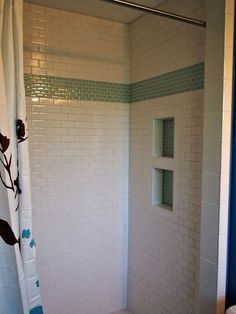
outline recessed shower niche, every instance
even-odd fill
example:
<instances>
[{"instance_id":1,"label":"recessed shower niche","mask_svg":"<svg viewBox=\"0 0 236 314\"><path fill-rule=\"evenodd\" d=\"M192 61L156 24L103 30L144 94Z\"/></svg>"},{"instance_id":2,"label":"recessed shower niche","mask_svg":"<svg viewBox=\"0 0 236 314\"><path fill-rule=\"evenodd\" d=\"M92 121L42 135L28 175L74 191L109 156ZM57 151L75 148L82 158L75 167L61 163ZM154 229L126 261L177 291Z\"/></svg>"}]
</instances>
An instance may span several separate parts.
<instances>
[{"instance_id":1,"label":"recessed shower niche","mask_svg":"<svg viewBox=\"0 0 236 314\"><path fill-rule=\"evenodd\" d=\"M152 205L158 205L163 208L172 209L173 207L173 184L174 172L171 166L170 169L170 159L174 160L174 137L175 121L173 117L166 117L168 118L154 119L153 122L153 158L152 181Z\"/></svg>"},{"instance_id":2,"label":"recessed shower niche","mask_svg":"<svg viewBox=\"0 0 236 314\"><path fill-rule=\"evenodd\" d=\"M164 118L162 119L154 119L153 122L153 156L160 157L166 157L173 158L174 156L174 118Z\"/></svg>"},{"instance_id":3,"label":"recessed shower niche","mask_svg":"<svg viewBox=\"0 0 236 314\"><path fill-rule=\"evenodd\" d=\"M173 178L174 174L172 170L153 168L152 173L152 205L158 205L165 208L170 209L174 208L173 207Z\"/></svg>"}]
</instances>

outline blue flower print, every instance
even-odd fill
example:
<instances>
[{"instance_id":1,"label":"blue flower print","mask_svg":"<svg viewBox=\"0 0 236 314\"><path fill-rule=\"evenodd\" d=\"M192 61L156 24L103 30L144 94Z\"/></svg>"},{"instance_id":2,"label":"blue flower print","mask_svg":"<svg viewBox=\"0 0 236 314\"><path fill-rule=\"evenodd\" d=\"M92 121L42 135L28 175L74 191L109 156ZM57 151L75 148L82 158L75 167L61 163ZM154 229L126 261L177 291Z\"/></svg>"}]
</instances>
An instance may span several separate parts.
<instances>
[{"instance_id":1,"label":"blue flower print","mask_svg":"<svg viewBox=\"0 0 236 314\"><path fill-rule=\"evenodd\" d=\"M30 230L28 229L24 229L22 232L22 238L24 238L29 239L31 234Z\"/></svg>"},{"instance_id":2,"label":"blue flower print","mask_svg":"<svg viewBox=\"0 0 236 314\"><path fill-rule=\"evenodd\" d=\"M43 314L43 309L41 305L37 306L31 309L29 313L30 314Z\"/></svg>"},{"instance_id":3,"label":"blue flower print","mask_svg":"<svg viewBox=\"0 0 236 314\"><path fill-rule=\"evenodd\" d=\"M33 248L35 246L36 246L35 240L33 238L30 243L30 247Z\"/></svg>"}]
</instances>

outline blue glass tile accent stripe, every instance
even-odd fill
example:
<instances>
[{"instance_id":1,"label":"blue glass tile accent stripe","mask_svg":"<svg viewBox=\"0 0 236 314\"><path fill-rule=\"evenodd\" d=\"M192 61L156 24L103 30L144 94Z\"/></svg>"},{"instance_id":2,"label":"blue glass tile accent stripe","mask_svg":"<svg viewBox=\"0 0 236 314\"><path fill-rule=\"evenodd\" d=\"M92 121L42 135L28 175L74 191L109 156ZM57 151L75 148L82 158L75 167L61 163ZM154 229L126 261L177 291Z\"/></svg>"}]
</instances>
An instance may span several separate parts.
<instances>
[{"instance_id":1,"label":"blue glass tile accent stripe","mask_svg":"<svg viewBox=\"0 0 236 314\"><path fill-rule=\"evenodd\" d=\"M85 80L51 76L33 75L25 74L25 84L26 96L45 98L68 99L82 100L93 101L116 102L128 103L130 98L129 92L130 92L128 84L124 84L96 81Z\"/></svg>"},{"instance_id":2,"label":"blue glass tile accent stripe","mask_svg":"<svg viewBox=\"0 0 236 314\"><path fill-rule=\"evenodd\" d=\"M204 86L204 63L200 63L195 65L176 70L177 71L170 72L132 84L130 86L130 102L134 102L162 97L195 90L202 89Z\"/></svg>"},{"instance_id":3,"label":"blue glass tile accent stripe","mask_svg":"<svg viewBox=\"0 0 236 314\"><path fill-rule=\"evenodd\" d=\"M131 84L122 84L109 82L75 79L70 78L49 76L25 74L25 84L26 96L45 98L68 99L94 101L113 102L130 103L144 100L157 98L204 88L204 63L200 63L195 65L184 68Z\"/></svg>"}]
</instances>

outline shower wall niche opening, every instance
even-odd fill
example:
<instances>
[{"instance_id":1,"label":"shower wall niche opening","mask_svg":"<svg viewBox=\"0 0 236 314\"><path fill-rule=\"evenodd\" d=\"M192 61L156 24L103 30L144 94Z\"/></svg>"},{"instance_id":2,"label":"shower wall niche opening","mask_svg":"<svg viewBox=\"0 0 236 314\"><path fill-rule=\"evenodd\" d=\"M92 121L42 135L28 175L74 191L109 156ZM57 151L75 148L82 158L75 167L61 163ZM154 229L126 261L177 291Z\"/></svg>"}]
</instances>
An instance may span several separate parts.
<instances>
[{"instance_id":1,"label":"shower wall niche opening","mask_svg":"<svg viewBox=\"0 0 236 314\"><path fill-rule=\"evenodd\" d=\"M153 124L153 156L160 157L166 157L173 158L174 156L174 118L164 118L162 119L154 119Z\"/></svg>"},{"instance_id":2,"label":"shower wall niche opening","mask_svg":"<svg viewBox=\"0 0 236 314\"><path fill-rule=\"evenodd\" d=\"M152 205L155 205L172 210L173 208L173 171L164 169L153 168L152 173Z\"/></svg>"}]
</instances>

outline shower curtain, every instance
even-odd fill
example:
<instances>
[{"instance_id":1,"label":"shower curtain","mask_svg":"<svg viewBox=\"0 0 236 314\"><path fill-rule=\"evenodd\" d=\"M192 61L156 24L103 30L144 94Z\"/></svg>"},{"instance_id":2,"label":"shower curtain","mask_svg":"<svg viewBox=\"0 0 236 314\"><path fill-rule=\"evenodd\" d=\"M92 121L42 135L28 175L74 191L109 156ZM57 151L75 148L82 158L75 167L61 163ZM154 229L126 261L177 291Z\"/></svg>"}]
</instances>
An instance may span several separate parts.
<instances>
[{"instance_id":1,"label":"shower curtain","mask_svg":"<svg viewBox=\"0 0 236 314\"><path fill-rule=\"evenodd\" d=\"M27 127L23 71L23 0L0 0L0 120L0 313L7 314L42 314L43 310L41 304L39 282L36 269L35 258L35 242L32 231L32 214L30 182Z\"/></svg>"}]
</instances>

